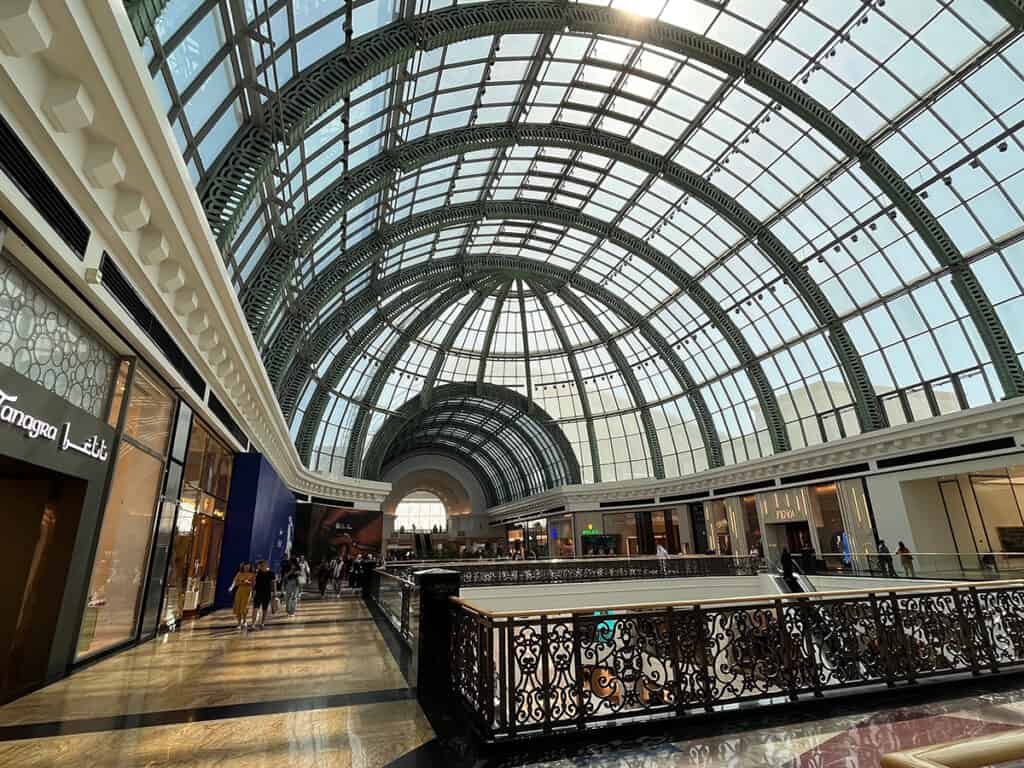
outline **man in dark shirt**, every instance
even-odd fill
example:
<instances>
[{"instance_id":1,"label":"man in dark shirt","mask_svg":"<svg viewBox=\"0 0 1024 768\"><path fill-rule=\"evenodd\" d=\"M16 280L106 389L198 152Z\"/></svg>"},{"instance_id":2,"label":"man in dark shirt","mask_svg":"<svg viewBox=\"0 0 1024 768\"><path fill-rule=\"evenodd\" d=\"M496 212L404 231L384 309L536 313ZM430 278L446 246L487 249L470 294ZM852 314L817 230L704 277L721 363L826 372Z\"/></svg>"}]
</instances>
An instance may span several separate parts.
<instances>
[{"instance_id":1,"label":"man in dark shirt","mask_svg":"<svg viewBox=\"0 0 1024 768\"><path fill-rule=\"evenodd\" d=\"M274 576L266 560L260 560L257 567L253 590L253 615L252 624L253 628L262 628L272 599L274 583Z\"/></svg>"}]
</instances>

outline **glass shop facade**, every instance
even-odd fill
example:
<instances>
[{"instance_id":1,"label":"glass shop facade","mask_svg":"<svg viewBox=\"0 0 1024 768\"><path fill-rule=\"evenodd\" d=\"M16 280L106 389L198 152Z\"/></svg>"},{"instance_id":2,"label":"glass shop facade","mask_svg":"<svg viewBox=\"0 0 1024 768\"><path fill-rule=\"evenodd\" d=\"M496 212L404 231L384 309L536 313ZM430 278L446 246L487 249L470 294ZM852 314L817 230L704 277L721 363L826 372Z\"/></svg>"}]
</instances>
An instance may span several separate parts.
<instances>
[{"instance_id":1,"label":"glass shop facade","mask_svg":"<svg viewBox=\"0 0 1024 768\"><path fill-rule=\"evenodd\" d=\"M232 451L155 372L139 359L119 356L7 251L0 250L0 493L8 557L0 614L0 704L64 675L77 665L147 638L212 605L234 456Z\"/></svg>"}]
</instances>

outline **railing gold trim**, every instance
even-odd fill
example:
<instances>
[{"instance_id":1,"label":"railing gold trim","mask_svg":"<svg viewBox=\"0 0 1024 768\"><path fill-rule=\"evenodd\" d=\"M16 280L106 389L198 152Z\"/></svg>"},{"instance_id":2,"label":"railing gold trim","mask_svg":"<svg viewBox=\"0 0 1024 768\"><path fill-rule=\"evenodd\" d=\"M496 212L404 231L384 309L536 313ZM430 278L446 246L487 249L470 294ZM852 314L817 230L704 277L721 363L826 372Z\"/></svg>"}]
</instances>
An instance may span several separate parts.
<instances>
[{"instance_id":1,"label":"railing gold trim","mask_svg":"<svg viewBox=\"0 0 1024 768\"><path fill-rule=\"evenodd\" d=\"M974 738L895 753L887 754L881 758L881 768L982 768L1024 758L1024 730L1016 730L989 736Z\"/></svg>"},{"instance_id":2,"label":"railing gold trim","mask_svg":"<svg viewBox=\"0 0 1024 768\"><path fill-rule=\"evenodd\" d=\"M491 611L461 597L449 597L452 602L479 615L493 619L556 616L592 615L598 611L626 611L718 605L729 605L783 601L796 601L840 597L867 596L881 594L890 595L894 593L929 592L938 589L966 590L973 588L991 589L1012 586L1024 586L1024 579L969 582L958 581L948 582L937 581L921 586L864 589L799 593L756 595L727 598L719 598L643 603L590 606L566 609Z\"/></svg>"}]
</instances>

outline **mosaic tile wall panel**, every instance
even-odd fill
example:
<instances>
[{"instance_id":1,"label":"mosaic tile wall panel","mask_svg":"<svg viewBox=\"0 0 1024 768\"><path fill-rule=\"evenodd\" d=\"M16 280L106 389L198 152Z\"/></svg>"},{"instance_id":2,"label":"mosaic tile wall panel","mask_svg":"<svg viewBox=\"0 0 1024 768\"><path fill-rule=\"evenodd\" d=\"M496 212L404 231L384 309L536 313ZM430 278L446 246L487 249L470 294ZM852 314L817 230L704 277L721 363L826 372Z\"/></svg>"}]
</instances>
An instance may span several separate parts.
<instances>
[{"instance_id":1,"label":"mosaic tile wall panel","mask_svg":"<svg viewBox=\"0 0 1024 768\"><path fill-rule=\"evenodd\" d=\"M0 253L0 365L10 368L76 406L99 418L105 417L104 411L116 361L114 354L47 292L36 284L7 254Z\"/></svg>"}]
</instances>

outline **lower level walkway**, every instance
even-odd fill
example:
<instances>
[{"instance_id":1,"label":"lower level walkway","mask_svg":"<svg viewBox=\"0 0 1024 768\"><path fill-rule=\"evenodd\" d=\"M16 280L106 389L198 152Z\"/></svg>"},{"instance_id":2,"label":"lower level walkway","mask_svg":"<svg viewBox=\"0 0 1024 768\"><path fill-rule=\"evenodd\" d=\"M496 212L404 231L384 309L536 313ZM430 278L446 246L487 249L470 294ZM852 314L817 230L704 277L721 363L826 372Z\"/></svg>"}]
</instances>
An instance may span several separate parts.
<instances>
[{"instance_id":1,"label":"lower level walkway","mask_svg":"<svg viewBox=\"0 0 1024 768\"><path fill-rule=\"evenodd\" d=\"M295 617L277 616L261 631L238 632L228 611L216 613L187 628L99 662L70 677L0 708L0 766L33 767L208 766L250 768L299 766L371 768L401 761L433 738L433 733L361 598L304 598Z\"/></svg>"},{"instance_id":2,"label":"lower level walkway","mask_svg":"<svg viewBox=\"0 0 1024 768\"><path fill-rule=\"evenodd\" d=\"M307 595L294 618L278 616L262 631L238 632L227 612L215 614L177 632L94 664L71 677L0 708L0 766L78 768L82 767L189 766L193 768L292 768L400 768L484 766L635 768L742 768L767 765L791 768L864 768L877 766L883 753L1024 727L1023 678L989 678L941 687L909 689L883 697L879 693L807 702L790 708L733 711L640 730L564 735L535 746L510 745L490 751L483 760L460 738L448 747L440 746L396 660L365 604L357 596L321 599Z\"/></svg>"}]
</instances>

